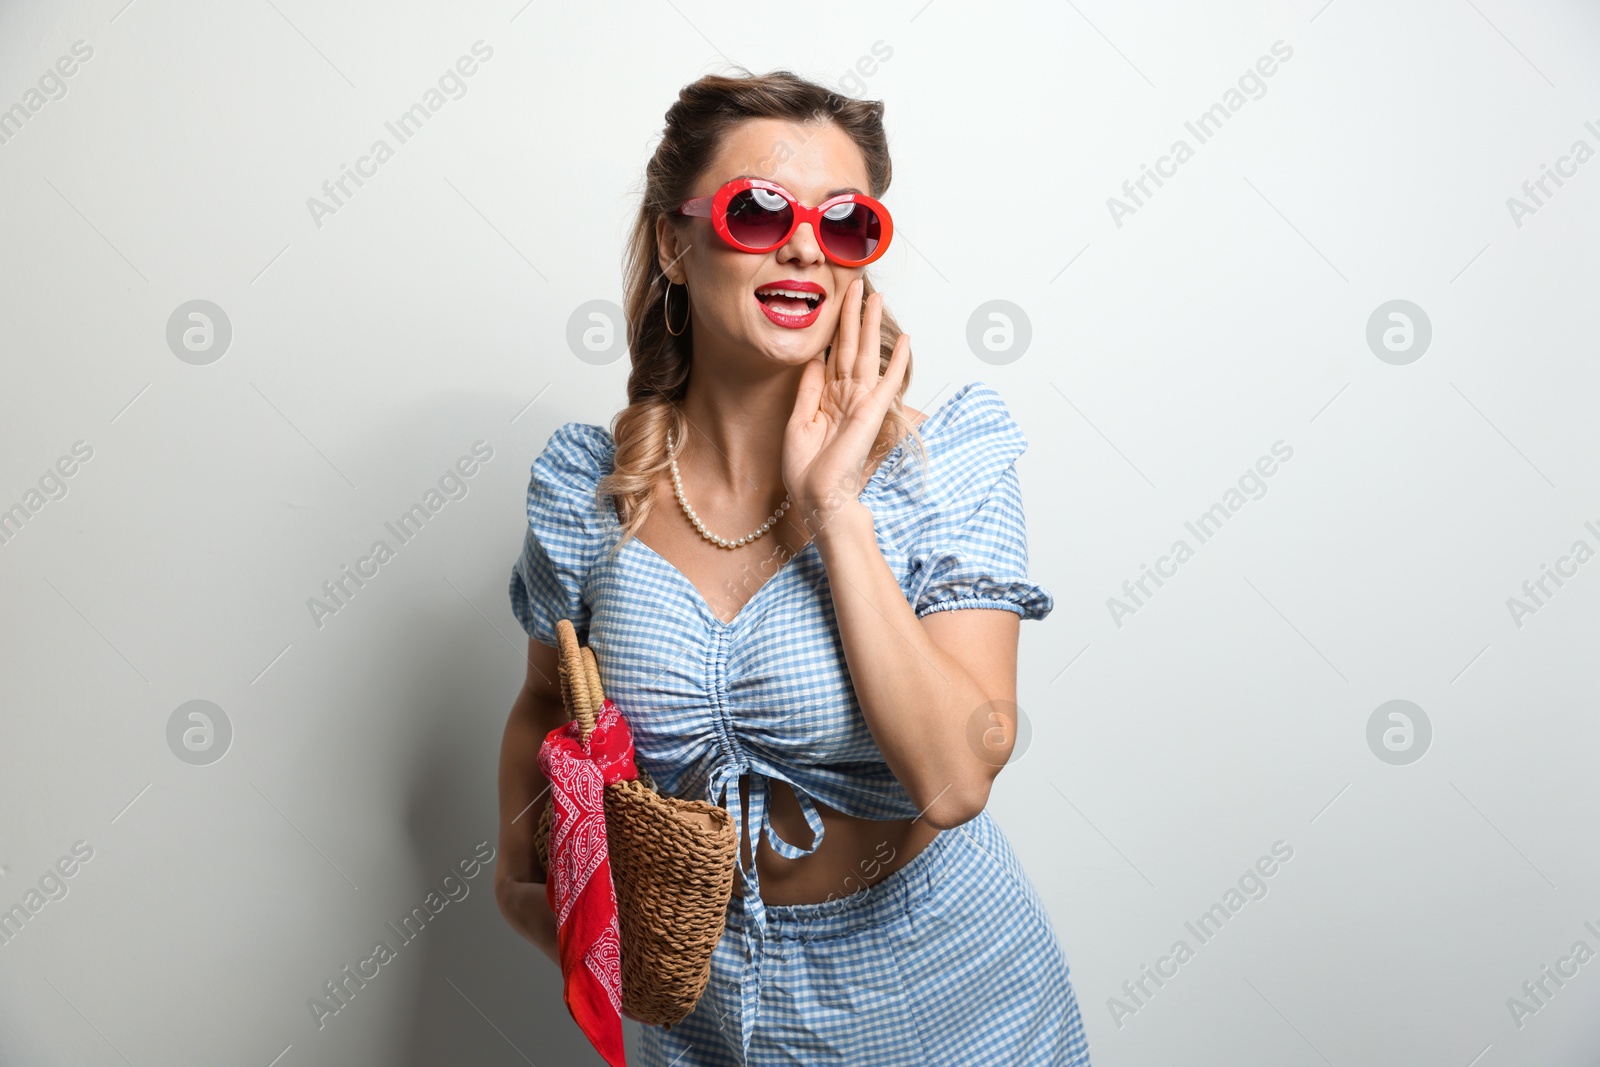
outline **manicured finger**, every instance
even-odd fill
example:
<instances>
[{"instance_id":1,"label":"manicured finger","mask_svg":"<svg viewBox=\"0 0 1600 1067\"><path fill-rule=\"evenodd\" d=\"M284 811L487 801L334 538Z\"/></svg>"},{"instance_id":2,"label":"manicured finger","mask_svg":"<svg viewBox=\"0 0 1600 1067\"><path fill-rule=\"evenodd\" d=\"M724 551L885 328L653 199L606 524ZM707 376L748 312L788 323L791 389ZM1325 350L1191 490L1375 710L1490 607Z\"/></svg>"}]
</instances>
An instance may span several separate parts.
<instances>
[{"instance_id":1,"label":"manicured finger","mask_svg":"<svg viewBox=\"0 0 1600 1067\"><path fill-rule=\"evenodd\" d=\"M832 360L835 379L842 380L851 377L855 362L857 344L860 333L861 299L861 280L856 278L846 288L839 324L840 342Z\"/></svg>"},{"instance_id":2,"label":"manicured finger","mask_svg":"<svg viewBox=\"0 0 1600 1067\"><path fill-rule=\"evenodd\" d=\"M809 361L803 369L790 422L797 425L809 425L815 418L818 412L828 369L819 357Z\"/></svg>"},{"instance_id":3,"label":"manicured finger","mask_svg":"<svg viewBox=\"0 0 1600 1067\"><path fill-rule=\"evenodd\" d=\"M904 379L910 358L910 338L908 333L900 333L893 348L889 362L874 392L874 400L881 398L885 411L890 400L899 389Z\"/></svg>"},{"instance_id":4,"label":"manicured finger","mask_svg":"<svg viewBox=\"0 0 1600 1067\"><path fill-rule=\"evenodd\" d=\"M854 375L861 384L869 389L875 387L880 375L879 355L881 344L881 328L883 297L882 292L875 292L866 302L861 327L861 334Z\"/></svg>"}]
</instances>

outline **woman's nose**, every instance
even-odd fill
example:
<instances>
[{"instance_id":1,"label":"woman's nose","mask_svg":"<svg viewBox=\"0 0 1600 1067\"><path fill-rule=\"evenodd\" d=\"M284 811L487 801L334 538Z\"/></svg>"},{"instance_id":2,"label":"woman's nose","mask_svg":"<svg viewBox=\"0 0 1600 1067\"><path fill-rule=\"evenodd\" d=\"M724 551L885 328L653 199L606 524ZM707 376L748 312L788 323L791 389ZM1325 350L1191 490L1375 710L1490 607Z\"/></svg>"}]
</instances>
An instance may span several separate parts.
<instances>
[{"instance_id":1,"label":"woman's nose","mask_svg":"<svg viewBox=\"0 0 1600 1067\"><path fill-rule=\"evenodd\" d=\"M804 262L819 262L823 257L821 248L810 223L802 223L780 251L781 258L798 260Z\"/></svg>"}]
</instances>

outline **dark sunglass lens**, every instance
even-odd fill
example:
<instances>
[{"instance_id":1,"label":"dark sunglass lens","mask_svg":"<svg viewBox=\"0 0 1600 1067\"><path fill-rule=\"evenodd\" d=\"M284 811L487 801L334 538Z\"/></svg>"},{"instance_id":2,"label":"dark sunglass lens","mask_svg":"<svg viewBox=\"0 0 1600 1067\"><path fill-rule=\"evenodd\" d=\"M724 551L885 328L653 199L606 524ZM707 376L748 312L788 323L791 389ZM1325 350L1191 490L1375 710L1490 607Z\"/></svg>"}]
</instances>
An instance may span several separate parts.
<instances>
[{"instance_id":1,"label":"dark sunglass lens","mask_svg":"<svg viewBox=\"0 0 1600 1067\"><path fill-rule=\"evenodd\" d=\"M858 202L844 202L824 211L820 237L827 249L839 258L852 261L866 259L877 248L881 233L881 224L877 213L865 204Z\"/></svg>"},{"instance_id":2,"label":"dark sunglass lens","mask_svg":"<svg viewBox=\"0 0 1600 1067\"><path fill-rule=\"evenodd\" d=\"M744 190L734 196L728 203L726 219L729 231L737 241L750 246L763 248L776 245L784 238L792 224L793 214L790 204L783 197L768 189L754 188Z\"/></svg>"}]
</instances>

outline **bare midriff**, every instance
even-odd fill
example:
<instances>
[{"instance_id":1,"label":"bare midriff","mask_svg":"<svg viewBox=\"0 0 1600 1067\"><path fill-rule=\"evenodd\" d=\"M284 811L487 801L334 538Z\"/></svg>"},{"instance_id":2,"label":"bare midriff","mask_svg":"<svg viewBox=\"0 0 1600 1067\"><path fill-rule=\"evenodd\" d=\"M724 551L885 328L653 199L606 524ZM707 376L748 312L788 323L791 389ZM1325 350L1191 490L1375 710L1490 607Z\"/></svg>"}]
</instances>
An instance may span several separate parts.
<instances>
[{"instance_id":1,"label":"bare midriff","mask_svg":"<svg viewBox=\"0 0 1600 1067\"><path fill-rule=\"evenodd\" d=\"M808 904L844 897L874 884L912 860L939 832L922 819L879 820L858 818L829 807L812 798L824 826L823 841L815 853L795 859L784 858L762 837L755 857L761 897L767 905ZM801 848L810 848L813 836L796 798L786 782L770 780L768 812L772 827L779 838ZM740 777L741 810L747 814L747 827L741 838L741 863L749 866L752 835L757 828L748 826L749 775Z\"/></svg>"}]
</instances>

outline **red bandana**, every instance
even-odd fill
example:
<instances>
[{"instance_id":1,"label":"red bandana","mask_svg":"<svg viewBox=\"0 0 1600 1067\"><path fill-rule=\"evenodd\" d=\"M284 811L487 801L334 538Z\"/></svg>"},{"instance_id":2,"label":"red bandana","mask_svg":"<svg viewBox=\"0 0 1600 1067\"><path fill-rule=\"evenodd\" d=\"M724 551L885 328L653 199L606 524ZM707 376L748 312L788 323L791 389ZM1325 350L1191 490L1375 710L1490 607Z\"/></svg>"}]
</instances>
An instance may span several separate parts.
<instances>
[{"instance_id":1,"label":"red bandana","mask_svg":"<svg viewBox=\"0 0 1600 1067\"><path fill-rule=\"evenodd\" d=\"M564 982L564 1001L576 1022L608 1065L625 1067L621 1014L622 997L619 917L611 875L603 800L604 786L617 781L638 779L630 728L615 704L606 698L586 744L579 743L579 725L573 721L549 733L541 747L538 763L551 785L551 869L546 880L547 899L557 918L559 959Z\"/></svg>"}]
</instances>

